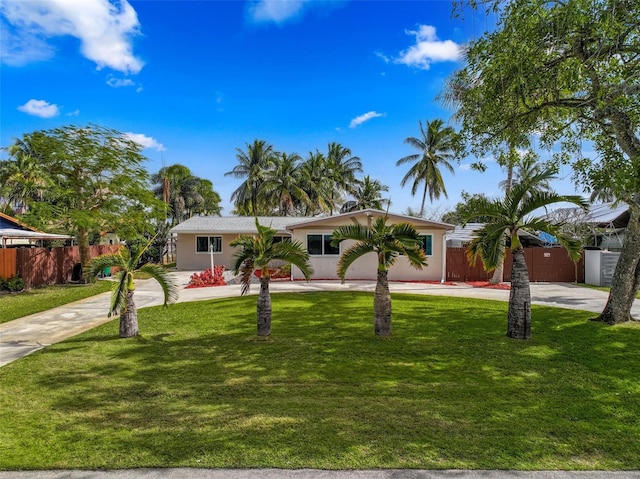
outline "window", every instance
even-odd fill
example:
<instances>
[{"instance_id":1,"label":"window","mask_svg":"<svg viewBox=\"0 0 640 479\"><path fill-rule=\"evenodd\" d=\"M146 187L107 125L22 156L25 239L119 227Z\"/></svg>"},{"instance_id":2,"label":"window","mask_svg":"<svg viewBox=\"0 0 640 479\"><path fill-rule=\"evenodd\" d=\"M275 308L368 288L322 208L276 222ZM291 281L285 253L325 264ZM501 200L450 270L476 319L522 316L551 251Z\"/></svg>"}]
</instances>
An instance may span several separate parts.
<instances>
[{"instance_id":1,"label":"window","mask_svg":"<svg viewBox=\"0 0 640 479\"><path fill-rule=\"evenodd\" d=\"M273 243L287 242L291 242L291 237L289 236L274 236L273 239Z\"/></svg>"},{"instance_id":2,"label":"window","mask_svg":"<svg viewBox=\"0 0 640 479\"><path fill-rule=\"evenodd\" d=\"M432 256L433 252L433 236L431 235L420 235L421 244L421 248L424 252L426 256Z\"/></svg>"},{"instance_id":3,"label":"window","mask_svg":"<svg viewBox=\"0 0 640 479\"><path fill-rule=\"evenodd\" d=\"M213 236L209 237L205 236L196 236L196 253L209 253L212 245L213 249L213 253L222 253L222 236Z\"/></svg>"},{"instance_id":4,"label":"window","mask_svg":"<svg viewBox=\"0 0 640 479\"><path fill-rule=\"evenodd\" d=\"M307 237L307 249L310 255L340 255L339 245L335 247L331 246L331 234L308 234Z\"/></svg>"}]
</instances>

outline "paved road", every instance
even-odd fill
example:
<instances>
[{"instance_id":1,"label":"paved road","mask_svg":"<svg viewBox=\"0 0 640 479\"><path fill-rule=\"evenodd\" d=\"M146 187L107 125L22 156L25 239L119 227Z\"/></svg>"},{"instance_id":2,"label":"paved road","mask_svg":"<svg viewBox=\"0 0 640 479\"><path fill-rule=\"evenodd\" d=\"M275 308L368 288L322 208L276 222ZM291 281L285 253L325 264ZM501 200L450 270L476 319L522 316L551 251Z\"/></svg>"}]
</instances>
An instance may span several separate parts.
<instances>
[{"instance_id":1,"label":"paved road","mask_svg":"<svg viewBox=\"0 0 640 479\"><path fill-rule=\"evenodd\" d=\"M174 468L172 469L146 469L111 471L52 471L14 472L0 472L0 479L157 479L319 479L640 479L640 471L541 471L529 472L525 471L451 470L440 471L420 470L365 470L343 471L263 469L240 470L224 469L204 469Z\"/></svg>"},{"instance_id":2,"label":"paved road","mask_svg":"<svg viewBox=\"0 0 640 479\"><path fill-rule=\"evenodd\" d=\"M110 293L105 293L93 297L12 321L0 325L0 367L28 354L73 336L111 320L106 316ZM533 303L589 311L595 313L601 312L607 300L608 293L566 283L532 283L531 290ZM453 296L471 298L481 298L508 301L509 290L474 288L462 283L455 286L434 284L391 282L390 287L392 292ZM313 281L311 282L271 282L270 292L349 291L375 291L375 281L353 281L342 284L338 281ZM240 285L191 289L181 289L178 302L186 302L234 296L240 295ZM162 304L162 291L154 280L137 281L135 301L138 308ZM180 286L184 287L188 283L191 272L174 272L174 277ZM636 300L631 313L640 319L640 300ZM257 293L258 287L254 286L252 292Z\"/></svg>"}]
</instances>

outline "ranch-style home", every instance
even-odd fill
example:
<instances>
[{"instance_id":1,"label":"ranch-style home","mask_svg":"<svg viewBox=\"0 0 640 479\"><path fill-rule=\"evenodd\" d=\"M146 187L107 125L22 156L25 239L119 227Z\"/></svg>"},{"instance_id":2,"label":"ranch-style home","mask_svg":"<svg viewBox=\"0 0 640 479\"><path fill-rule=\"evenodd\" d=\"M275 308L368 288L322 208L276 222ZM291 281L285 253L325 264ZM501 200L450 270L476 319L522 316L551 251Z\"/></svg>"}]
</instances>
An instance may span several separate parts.
<instances>
[{"instance_id":1,"label":"ranch-style home","mask_svg":"<svg viewBox=\"0 0 640 479\"><path fill-rule=\"evenodd\" d=\"M308 249L314 273L313 279L338 279L336 269L340 254L353 243L347 240L336 247L330 245L331 234L339 226L356 222L367 225L377 217L388 215L387 224L406 222L412 224L421 235L428 266L419 271L412 267L404 257L400 257L389 272L389 280L422 281L443 281L446 276L446 253L445 234L454 229L454 225L371 209L331 216L310 218L296 217L258 217L259 224L269 226L277 231L277 241L295 240L300 242ZM255 219L251 217L193 217L172 228L170 232L177 236L176 247L177 270L203 270L210 267L212 250L214 263L230 269L233 265L233 255L237 250L228 245L240 234L256 234ZM377 272L377 258L373 252L359 259L350 266L346 279L376 280ZM292 275L294 280L303 279L301 272L293 266Z\"/></svg>"}]
</instances>

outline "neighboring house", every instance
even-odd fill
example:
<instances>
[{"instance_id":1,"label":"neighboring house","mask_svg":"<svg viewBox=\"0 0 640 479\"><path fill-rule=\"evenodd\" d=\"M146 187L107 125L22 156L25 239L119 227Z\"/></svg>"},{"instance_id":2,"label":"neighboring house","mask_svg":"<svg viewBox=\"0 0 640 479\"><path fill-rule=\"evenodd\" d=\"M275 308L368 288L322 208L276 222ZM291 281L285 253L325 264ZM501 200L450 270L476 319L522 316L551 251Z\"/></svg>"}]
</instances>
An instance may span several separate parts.
<instances>
[{"instance_id":1,"label":"neighboring house","mask_svg":"<svg viewBox=\"0 0 640 479\"><path fill-rule=\"evenodd\" d=\"M468 223L463 226L457 225L453 231L446 234L446 246L452 248L466 248L474 237L476 236L476 232L484 226L484 223ZM541 238L531 233L519 229L518 235L524 247L536 247L545 246L548 242Z\"/></svg>"},{"instance_id":2,"label":"neighboring house","mask_svg":"<svg viewBox=\"0 0 640 479\"><path fill-rule=\"evenodd\" d=\"M412 224L422 237L424 250L427 257L428 266L420 270L413 269L405 258L400 257L389 272L389 280L418 280L441 281L446 277L446 249L444 239L446 233L454 229L453 225L370 209L331 216L311 218L295 217L258 217L260 224L268 225L277 230L282 241L291 238L302 243L309 250L311 264L314 269L313 279L338 279L336 270L340 254L353 243L347 240L335 248L330 245L331 233L339 226L356 222L365 225L379 216L387 215L389 224L405 222ZM237 251L228 244L240 234L257 234L254 217L193 217L171 229L171 233L177 234L177 268L181 270L203 270L210 267L211 247L215 264L231 268L233 264L233 254ZM373 280L377 277L377 258L373 252L355 261L348 270L346 278ZM303 279L301 272L295 266L292 270L292 279Z\"/></svg>"},{"instance_id":3,"label":"neighboring house","mask_svg":"<svg viewBox=\"0 0 640 479\"><path fill-rule=\"evenodd\" d=\"M31 246L37 244L37 242L45 240L73 240L72 236L53 234L43 232L31 227L8 215L0 213L0 247L4 248L8 247L25 246Z\"/></svg>"}]
</instances>

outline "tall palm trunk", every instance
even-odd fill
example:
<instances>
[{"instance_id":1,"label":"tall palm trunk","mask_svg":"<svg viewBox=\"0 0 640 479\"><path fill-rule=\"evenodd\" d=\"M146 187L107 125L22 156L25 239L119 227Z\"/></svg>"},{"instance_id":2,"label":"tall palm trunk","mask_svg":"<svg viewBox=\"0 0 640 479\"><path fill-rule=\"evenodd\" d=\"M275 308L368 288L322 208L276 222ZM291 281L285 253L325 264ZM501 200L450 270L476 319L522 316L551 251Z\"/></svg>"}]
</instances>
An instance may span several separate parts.
<instances>
[{"instance_id":1,"label":"tall palm trunk","mask_svg":"<svg viewBox=\"0 0 640 479\"><path fill-rule=\"evenodd\" d=\"M630 312L640 284L640 206L629 203L630 217L625 237L625 241L617 263L607 303L602 313L593 319L611 324L616 324L628 321L632 319Z\"/></svg>"},{"instance_id":2,"label":"tall palm trunk","mask_svg":"<svg viewBox=\"0 0 640 479\"><path fill-rule=\"evenodd\" d=\"M139 335L138 334L138 328L137 309L133 299L134 292L131 290L127 292L126 305L126 310L120 314L119 335L122 338L127 338Z\"/></svg>"},{"instance_id":3,"label":"tall palm trunk","mask_svg":"<svg viewBox=\"0 0 640 479\"><path fill-rule=\"evenodd\" d=\"M511 277L511 286L508 315L508 321L507 336L514 339L529 339L531 334L531 304L530 285L526 262L523 248L519 247L513 251L513 263Z\"/></svg>"},{"instance_id":4,"label":"tall palm trunk","mask_svg":"<svg viewBox=\"0 0 640 479\"><path fill-rule=\"evenodd\" d=\"M388 281L388 270L378 270L377 275L377 281L374 299L374 324L375 334L379 336L387 336L391 335L391 326L392 304Z\"/></svg>"},{"instance_id":5,"label":"tall palm trunk","mask_svg":"<svg viewBox=\"0 0 640 479\"><path fill-rule=\"evenodd\" d=\"M260 278L260 290L257 305L257 335L260 336L265 337L270 335L272 311L271 298L270 299L269 286L270 278L263 275Z\"/></svg>"}]
</instances>

